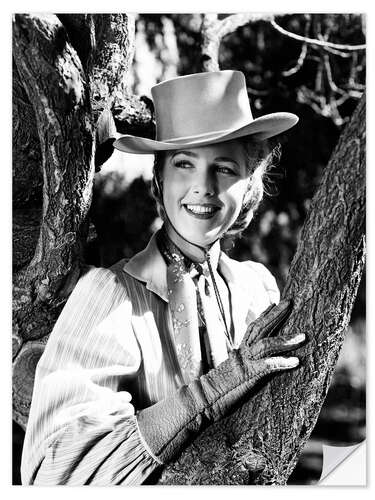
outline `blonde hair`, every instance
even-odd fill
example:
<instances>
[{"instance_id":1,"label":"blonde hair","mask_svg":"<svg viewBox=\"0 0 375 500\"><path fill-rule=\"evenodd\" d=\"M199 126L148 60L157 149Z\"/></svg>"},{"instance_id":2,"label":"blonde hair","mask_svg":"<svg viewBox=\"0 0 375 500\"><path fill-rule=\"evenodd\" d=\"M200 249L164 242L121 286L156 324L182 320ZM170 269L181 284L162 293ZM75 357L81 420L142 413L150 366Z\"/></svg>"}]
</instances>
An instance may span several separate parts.
<instances>
[{"instance_id":1,"label":"blonde hair","mask_svg":"<svg viewBox=\"0 0 375 500\"><path fill-rule=\"evenodd\" d=\"M243 199L241 210L236 220L223 236L231 238L237 237L247 228L251 221L263 198L264 192L264 183L265 175L270 169L280 158L281 150L280 144L268 140L262 141L257 141L251 137L237 139L240 146L244 148L246 160L246 166L249 177L248 187ZM157 209L160 217L165 221L165 210L163 205L162 190L162 182L161 175L167 153L166 151L155 152L155 157L153 169L153 176L151 186L151 192L157 203Z\"/></svg>"}]
</instances>

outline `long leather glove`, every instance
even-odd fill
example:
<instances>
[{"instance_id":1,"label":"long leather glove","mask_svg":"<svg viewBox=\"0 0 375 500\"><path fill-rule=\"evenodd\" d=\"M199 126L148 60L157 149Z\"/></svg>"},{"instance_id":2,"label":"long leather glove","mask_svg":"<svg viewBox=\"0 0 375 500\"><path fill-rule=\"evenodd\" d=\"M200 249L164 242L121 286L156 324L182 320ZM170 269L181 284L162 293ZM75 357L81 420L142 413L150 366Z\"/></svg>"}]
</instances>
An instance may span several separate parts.
<instances>
[{"instance_id":1,"label":"long leather glove","mask_svg":"<svg viewBox=\"0 0 375 500\"><path fill-rule=\"evenodd\" d=\"M259 380L271 374L296 367L300 361L295 357L279 357L274 354L295 350L305 342L305 334L300 334L288 339L283 337L270 337L278 331L290 313L291 301L283 300L277 306L272 305L254 322L250 325L239 348L230 352L228 358L216 368L178 389L174 395L138 412L137 417L140 433L154 456L162 463L166 463L179 454L185 446L189 443L206 427L228 415L235 405L245 398Z\"/></svg>"}]
</instances>

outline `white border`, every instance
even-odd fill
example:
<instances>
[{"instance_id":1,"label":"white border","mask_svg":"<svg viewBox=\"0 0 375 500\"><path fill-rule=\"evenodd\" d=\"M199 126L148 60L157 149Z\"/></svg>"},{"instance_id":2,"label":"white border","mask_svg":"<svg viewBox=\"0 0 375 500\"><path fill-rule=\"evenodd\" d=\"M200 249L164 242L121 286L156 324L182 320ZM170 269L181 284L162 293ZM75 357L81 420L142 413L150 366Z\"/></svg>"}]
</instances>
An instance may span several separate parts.
<instances>
[{"instance_id":1,"label":"white border","mask_svg":"<svg viewBox=\"0 0 375 500\"><path fill-rule=\"evenodd\" d=\"M102 499L106 492L101 488L45 488L11 487L11 410L7 405L11 400L11 344L10 340L11 282L11 24L11 12L117 12L229 12L233 13L249 11L260 12L367 12L368 74L367 99L368 121L368 137L372 137L373 127L373 107L372 90L374 86L373 41L374 25L372 12L368 1L358 0L354 2L318 0L303 4L299 1L280 2L263 0L257 3L234 0L227 2L221 1L197 1L181 2L160 0L151 2L142 0L134 2L123 0L118 2L76 1L55 2L51 1L14 1L2 8L0 35L2 77L1 81L2 113L2 141L3 145L1 187L1 233L2 237L1 258L3 273L1 280L1 295L2 345L0 350L2 371L1 382L2 407L1 418L3 440L0 469L2 494L14 498L26 495L28 500L45 498L57 500L68 495L74 498L87 496ZM373 421L373 381L375 375L370 350L372 353L374 328L373 307L369 307L367 318L368 344L368 427L367 431L368 453L368 488L347 487L343 488L335 487L320 488L318 493L314 486L306 487L289 486L284 488L234 487L150 487L124 488L110 488L111 498L128 496L137 500L145 496L169 498L195 496L212 496L218 498L234 495L238 498L253 498L262 499L272 495L277 496L277 500L288 500L295 495L316 500L317 495L332 495L337 491L339 495L360 495L367 498L373 496L372 465L371 452L373 448L374 440L370 422ZM368 251L368 305L374 300L374 266L370 255L373 251L375 209L374 182L375 168L373 150L373 146L368 139L368 153L367 176L368 195L367 199L368 227L367 241Z\"/></svg>"}]
</instances>

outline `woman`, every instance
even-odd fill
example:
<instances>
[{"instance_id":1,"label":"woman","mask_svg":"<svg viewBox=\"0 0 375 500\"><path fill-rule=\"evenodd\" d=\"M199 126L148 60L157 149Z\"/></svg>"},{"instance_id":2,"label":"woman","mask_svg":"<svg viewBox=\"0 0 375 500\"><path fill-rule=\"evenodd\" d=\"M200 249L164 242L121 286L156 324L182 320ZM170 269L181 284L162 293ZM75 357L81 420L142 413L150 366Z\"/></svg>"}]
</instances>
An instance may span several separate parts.
<instances>
[{"instance_id":1,"label":"woman","mask_svg":"<svg viewBox=\"0 0 375 500\"><path fill-rule=\"evenodd\" d=\"M135 153L155 153L153 189L164 225L151 239L147 248L128 261L122 260L110 269L94 268L80 279L55 326L37 368L34 390L22 461L23 484L62 484L79 485L142 484L159 465L169 462L207 426L229 414L235 405L249 398L254 385L265 376L296 367L299 359L285 354L301 346L305 337L301 334L289 339L274 336L291 309L286 301L280 302L275 280L260 263L233 261L220 250L220 240L225 235L238 233L246 227L262 197L262 176L272 154L267 148L265 140L293 126L298 118L288 113L277 113L252 120L243 73L235 71L219 71L176 78L155 86L152 91L156 112L157 135L155 140L131 136L123 136L114 145L120 150Z\"/></svg>"}]
</instances>

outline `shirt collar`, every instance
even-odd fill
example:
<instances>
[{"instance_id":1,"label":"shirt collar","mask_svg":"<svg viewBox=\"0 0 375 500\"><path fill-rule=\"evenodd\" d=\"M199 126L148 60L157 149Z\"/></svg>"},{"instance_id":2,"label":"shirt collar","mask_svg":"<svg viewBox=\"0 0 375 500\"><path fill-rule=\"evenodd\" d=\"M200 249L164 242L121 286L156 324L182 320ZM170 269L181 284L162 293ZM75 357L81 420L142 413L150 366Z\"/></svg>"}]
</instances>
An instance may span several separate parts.
<instances>
[{"instance_id":1,"label":"shirt collar","mask_svg":"<svg viewBox=\"0 0 375 500\"><path fill-rule=\"evenodd\" d=\"M167 287L167 267L163 257L158 248L156 240L156 233L154 233L145 249L138 253L133 257L124 265L123 270L134 278L146 283L146 288L161 297L164 301L168 302ZM217 241L210 250L210 259L213 270L217 268L222 255L219 241Z\"/></svg>"}]
</instances>

